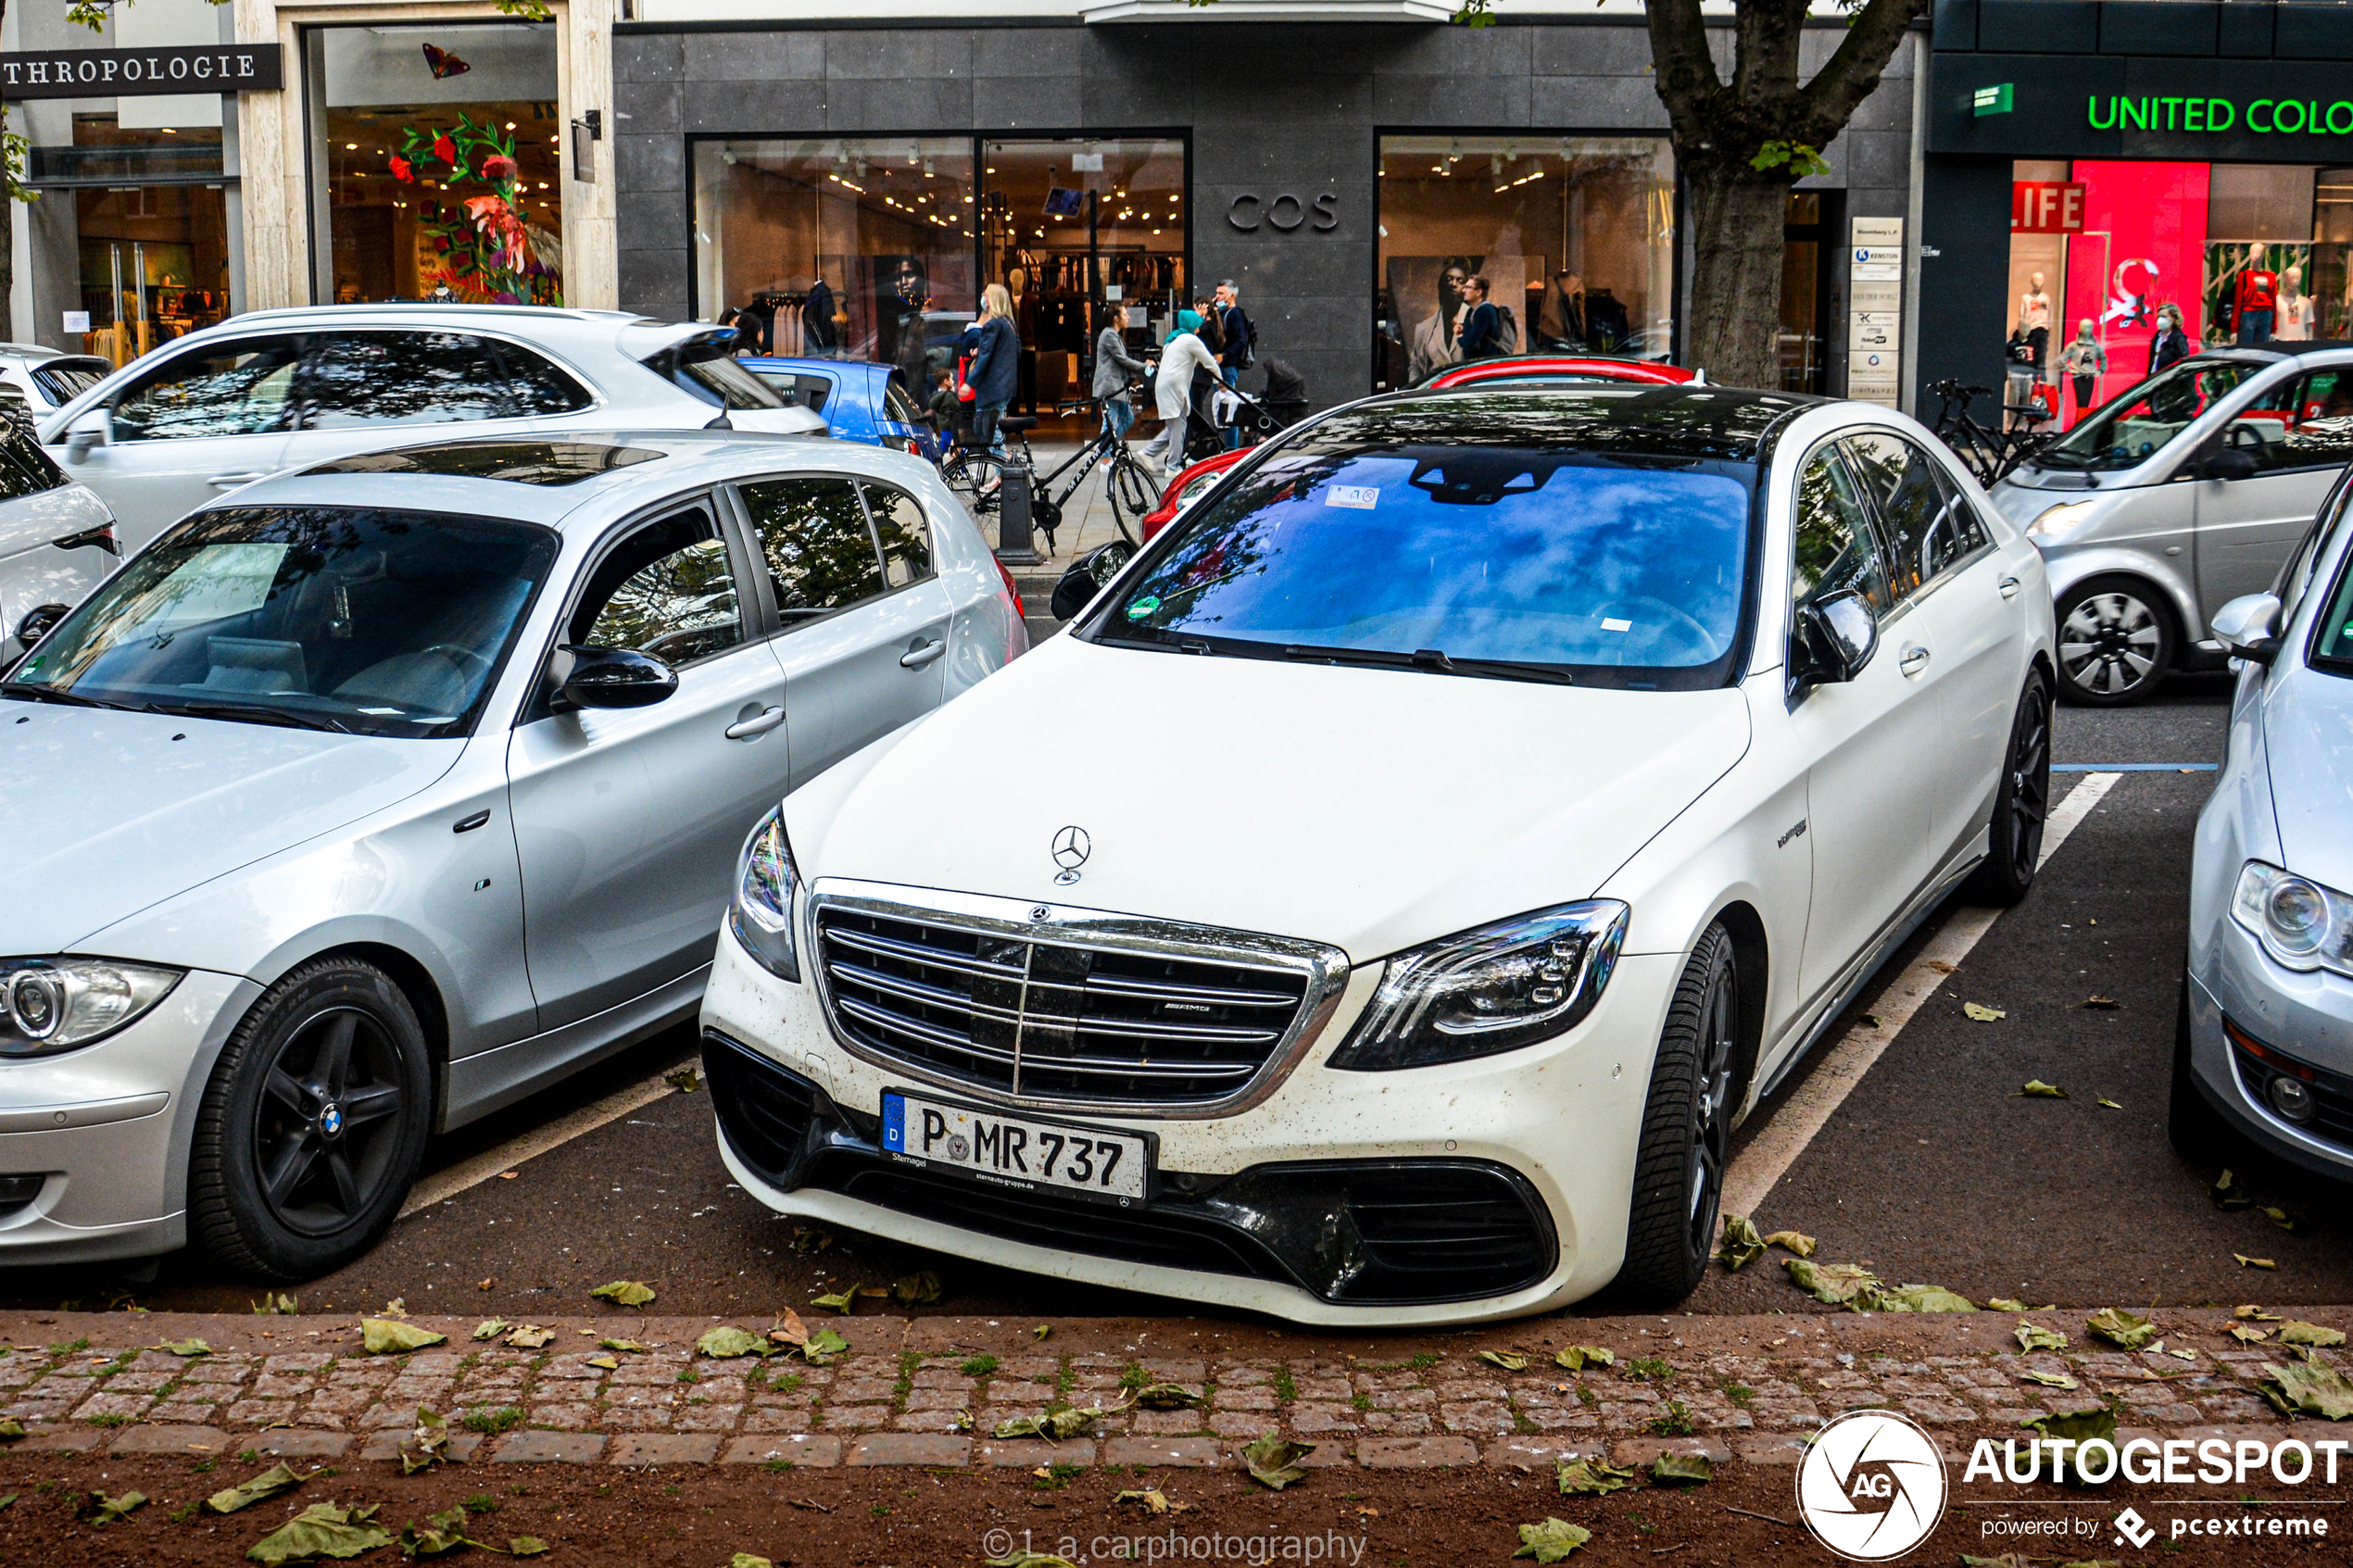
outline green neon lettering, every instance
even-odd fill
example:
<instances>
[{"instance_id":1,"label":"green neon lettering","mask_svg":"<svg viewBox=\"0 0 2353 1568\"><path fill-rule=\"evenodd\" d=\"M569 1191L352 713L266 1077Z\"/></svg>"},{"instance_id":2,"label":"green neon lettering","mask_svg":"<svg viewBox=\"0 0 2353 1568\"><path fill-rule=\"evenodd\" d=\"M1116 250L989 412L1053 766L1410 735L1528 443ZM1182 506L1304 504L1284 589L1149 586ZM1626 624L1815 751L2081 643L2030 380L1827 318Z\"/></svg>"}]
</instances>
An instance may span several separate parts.
<instances>
[{"instance_id":1,"label":"green neon lettering","mask_svg":"<svg viewBox=\"0 0 2353 1568\"><path fill-rule=\"evenodd\" d=\"M2182 127L2186 132L2203 131L2207 127L2201 122L2206 101L2195 98L2183 100Z\"/></svg>"},{"instance_id":2,"label":"green neon lettering","mask_svg":"<svg viewBox=\"0 0 2353 1568\"><path fill-rule=\"evenodd\" d=\"M2120 99L2118 103L2118 120L2120 127L2130 127L2144 130L2150 129L2150 121L2145 100Z\"/></svg>"},{"instance_id":3,"label":"green neon lettering","mask_svg":"<svg viewBox=\"0 0 2353 1568\"><path fill-rule=\"evenodd\" d=\"M2207 105L2208 129L2209 132L2222 132L2233 129L2235 122L2235 108L2231 100L2208 99Z\"/></svg>"},{"instance_id":4,"label":"green neon lettering","mask_svg":"<svg viewBox=\"0 0 2353 1568\"><path fill-rule=\"evenodd\" d=\"M2326 114L2325 126L2330 133L2342 135L2353 132L2353 102L2338 101L2330 105ZM2343 125L2338 124L2337 116L2340 110L2346 111L2347 119Z\"/></svg>"},{"instance_id":5,"label":"green neon lettering","mask_svg":"<svg viewBox=\"0 0 2353 1568\"><path fill-rule=\"evenodd\" d=\"M2292 133L2303 131L2306 127L2305 107L2302 103L2292 100L2284 100L2279 102L2273 115L2274 128L2282 133ZM2291 108L2296 113L2296 121L2292 125L2286 121L2285 115Z\"/></svg>"},{"instance_id":6,"label":"green neon lettering","mask_svg":"<svg viewBox=\"0 0 2353 1568\"><path fill-rule=\"evenodd\" d=\"M2109 119L2103 123L2098 115L2098 96L2095 94L2089 97L2087 108L2087 119L2092 128L2101 130L2113 129L2117 123L2117 100L2111 95Z\"/></svg>"},{"instance_id":7,"label":"green neon lettering","mask_svg":"<svg viewBox=\"0 0 2353 1568\"><path fill-rule=\"evenodd\" d=\"M2165 130L2175 130L2175 107L2184 102L2183 98L2168 96L2157 100L2165 106Z\"/></svg>"},{"instance_id":8,"label":"green neon lettering","mask_svg":"<svg viewBox=\"0 0 2353 1568\"><path fill-rule=\"evenodd\" d=\"M2274 101L2266 99L2254 101L2249 107L2246 124L2249 130L2260 133L2271 133L2275 128L2272 124L2259 125L2256 121L2257 111L2266 109L2272 107Z\"/></svg>"}]
</instances>

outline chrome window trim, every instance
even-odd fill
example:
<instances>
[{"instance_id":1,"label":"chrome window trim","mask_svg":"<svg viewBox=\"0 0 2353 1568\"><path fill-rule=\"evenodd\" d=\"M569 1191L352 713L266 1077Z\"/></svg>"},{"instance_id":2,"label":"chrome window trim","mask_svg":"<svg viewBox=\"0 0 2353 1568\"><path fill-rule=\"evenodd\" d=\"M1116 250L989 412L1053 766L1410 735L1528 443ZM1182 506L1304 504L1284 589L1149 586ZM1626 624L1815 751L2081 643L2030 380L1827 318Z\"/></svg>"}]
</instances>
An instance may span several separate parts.
<instances>
[{"instance_id":1,"label":"chrome window trim","mask_svg":"<svg viewBox=\"0 0 2353 1568\"><path fill-rule=\"evenodd\" d=\"M833 1043L861 1061L903 1078L1000 1104L1081 1116L1202 1121L1236 1115L1263 1103L1282 1084L1327 1029L1350 980L1351 962L1341 949L1321 944L1070 906L849 879L820 878L808 887L801 921L806 972L816 988ZM819 942L818 916L828 908L898 920L952 925L984 935L1113 951L1153 954L1295 973L1305 978L1303 997L1287 1032L1267 1053L1264 1064L1239 1089L1214 1099L1169 1102L1069 1098L1058 1096L1016 1095L852 1041L835 1023L837 1007Z\"/></svg>"}]
</instances>

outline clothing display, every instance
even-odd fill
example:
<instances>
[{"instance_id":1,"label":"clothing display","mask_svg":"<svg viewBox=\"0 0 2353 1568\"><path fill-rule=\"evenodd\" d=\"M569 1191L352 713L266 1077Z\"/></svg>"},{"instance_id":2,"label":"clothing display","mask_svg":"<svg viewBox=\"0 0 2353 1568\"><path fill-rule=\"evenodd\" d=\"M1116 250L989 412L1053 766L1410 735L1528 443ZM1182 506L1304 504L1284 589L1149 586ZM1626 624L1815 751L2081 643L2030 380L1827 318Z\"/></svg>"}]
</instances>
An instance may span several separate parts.
<instances>
[{"instance_id":1,"label":"clothing display","mask_svg":"<svg viewBox=\"0 0 2353 1568\"><path fill-rule=\"evenodd\" d=\"M2020 296L2019 318L2020 330L2030 333L2037 330L2048 331L2051 316L2051 302L2046 293L2038 288L2032 288Z\"/></svg>"},{"instance_id":2,"label":"clothing display","mask_svg":"<svg viewBox=\"0 0 2353 1568\"><path fill-rule=\"evenodd\" d=\"M2287 293L2284 288L2278 294L2272 326L2272 335L2275 341L2303 342L2311 340L2314 334L2315 310L2314 301L2309 295Z\"/></svg>"},{"instance_id":3,"label":"clothing display","mask_svg":"<svg viewBox=\"0 0 2353 1568\"><path fill-rule=\"evenodd\" d=\"M2243 345L2262 343L2271 339L2278 282L2277 274L2253 266L2239 275L2233 295L2233 317L2236 341Z\"/></svg>"}]
</instances>

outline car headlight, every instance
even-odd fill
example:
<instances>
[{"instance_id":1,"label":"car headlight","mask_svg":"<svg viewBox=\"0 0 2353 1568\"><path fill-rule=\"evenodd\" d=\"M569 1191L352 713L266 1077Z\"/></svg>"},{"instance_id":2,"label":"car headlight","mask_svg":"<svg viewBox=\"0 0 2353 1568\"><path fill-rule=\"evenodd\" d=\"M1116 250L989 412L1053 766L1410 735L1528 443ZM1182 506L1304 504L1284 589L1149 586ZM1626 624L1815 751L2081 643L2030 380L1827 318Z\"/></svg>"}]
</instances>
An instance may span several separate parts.
<instances>
[{"instance_id":1,"label":"car headlight","mask_svg":"<svg viewBox=\"0 0 2353 1568\"><path fill-rule=\"evenodd\" d=\"M161 1000L182 978L182 971L106 960L57 957L0 959L0 1060L49 1055L93 1043L136 1019Z\"/></svg>"},{"instance_id":2,"label":"car headlight","mask_svg":"<svg viewBox=\"0 0 2353 1568\"><path fill-rule=\"evenodd\" d=\"M1545 910L1453 935L1390 959L1380 985L1354 1031L1330 1060L1330 1067L1354 1071L1392 1070L1488 1056L1557 1035L1581 1022L1593 1009L1613 972L1629 917L1629 906L1616 900L1593 900Z\"/></svg>"},{"instance_id":3,"label":"car headlight","mask_svg":"<svg viewBox=\"0 0 2353 1568\"><path fill-rule=\"evenodd\" d=\"M2091 521L2099 509L2098 503L2076 502L2055 505L2043 511L2029 524L2025 532L2030 538L2048 544L2056 544L2063 541Z\"/></svg>"},{"instance_id":4,"label":"car headlight","mask_svg":"<svg viewBox=\"0 0 2353 1568\"><path fill-rule=\"evenodd\" d=\"M2298 971L2326 970L2353 978L2353 897L2259 861L2249 861L2244 868L2233 895L2233 918L2260 941L2268 954L2284 967Z\"/></svg>"},{"instance_id":5,"label":"car headlight","mask_svg":"<svg viewBox=\"0 0 2353 1568\"><path fill-rule=\"evenodd\" d=\"M797 877L779 807L767 813L754 829L741 850L730 911L730 924L738 942L762 967L781 978L797 983L800 978L793 925L793 911Z\"/></svg>"}]
</instances>

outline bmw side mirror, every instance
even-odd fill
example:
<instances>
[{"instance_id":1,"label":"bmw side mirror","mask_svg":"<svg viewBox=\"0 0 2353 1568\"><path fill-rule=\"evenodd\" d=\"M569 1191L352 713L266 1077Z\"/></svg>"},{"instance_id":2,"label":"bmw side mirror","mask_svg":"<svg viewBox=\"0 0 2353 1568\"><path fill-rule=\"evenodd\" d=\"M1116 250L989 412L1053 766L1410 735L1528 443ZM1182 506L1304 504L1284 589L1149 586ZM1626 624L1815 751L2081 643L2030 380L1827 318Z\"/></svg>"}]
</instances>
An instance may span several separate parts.
<instances>
[{"instance_id":1,"label":"bmw side mirror","mask_svg":"<svg viewBox=\"0 0 2353 1568\"><path fill-rule=\"evenodd\" d=\"M1057 621L1067 621L1077 615L1103 587L1108 585L1134 555L1134 547L1123 540L1114 540L1079 556L1057 583L1050 602L1051 612Z\"/></svg>"},{"instance_id":2,"label":"bmw side mirror","mask_svg":"<svg viewBox=\"0 0 2353 1568\"><path fill-rule=\"evenodd\" d=\"M79 462L86 459L93 449L108 444L110 434L111 410L101 405L84 410L74 419L69 427L67 444L69 461Z\"/></svg>"},{"instance_id":3,"label":"bmw side mirror","mask_svg":"<svg viewBox=\"0 0 2353 1568\"><path fill-rule=\"evenodd\" d=\"M677 673L661 659L633 649L560 646L550 664L550 674L557 691L549 706L559 712L585 709L631 709L650 706L670 697L678 687Z\"/></svg>"},{"instance_id":4,"label":"bmw side mirror","mask_svg":"<svg viewBox=\"0 0 2353 1568\"><path fill-rule=\"evenodd\" d=\"M22 649L28 653L69 613L69 607L62 604L51 603L38 606L22 618L17 630L18 640Z\"/></svg>"},{"instance_id":5,"label":"bmw side mirror","mask_svg":"<svg viewBox=\"0 0 2353 1568\"><path fill-rule=\"evenodd\" d=\"M1877 616L1860 594L1849 590L1830 594L1808 603L1801 610L1793 661L1797 681L1809 684L1844 684L1854 681L1870 662L1878 644Z\"/></svg>"},{"instance_id":6,"label":"bmw side mirror","mask_svg":"<svg viewBox=\"0 0 2353 1568\"><path fill-rule=\"evenodd\" d=\"M2233 657L2269 666L2276 657L2280 647L2282 601L2272 594L2265 593L2237 596L2218 608L2209 624L2216 637Z\"/></svg>"}]
</instances>

